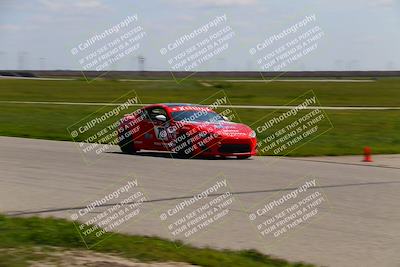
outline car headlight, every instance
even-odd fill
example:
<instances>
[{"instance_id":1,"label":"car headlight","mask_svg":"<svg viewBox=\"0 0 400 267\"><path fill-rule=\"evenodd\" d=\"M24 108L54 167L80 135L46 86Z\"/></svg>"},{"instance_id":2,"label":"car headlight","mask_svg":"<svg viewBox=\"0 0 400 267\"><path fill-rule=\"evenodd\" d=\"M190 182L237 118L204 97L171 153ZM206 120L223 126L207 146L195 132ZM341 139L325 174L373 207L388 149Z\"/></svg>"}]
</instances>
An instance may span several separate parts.
<instances>
[{"instance_id":1,"label":"car headlight","mask_svg":"<svg viewBox=\"0 0 400 267\"><path fill-rule=\"evenodd\" d=\"M254 138L256 137L256 133L257 132L253 131L249 134L249 137Z\"/></svg>"}]
</instances>

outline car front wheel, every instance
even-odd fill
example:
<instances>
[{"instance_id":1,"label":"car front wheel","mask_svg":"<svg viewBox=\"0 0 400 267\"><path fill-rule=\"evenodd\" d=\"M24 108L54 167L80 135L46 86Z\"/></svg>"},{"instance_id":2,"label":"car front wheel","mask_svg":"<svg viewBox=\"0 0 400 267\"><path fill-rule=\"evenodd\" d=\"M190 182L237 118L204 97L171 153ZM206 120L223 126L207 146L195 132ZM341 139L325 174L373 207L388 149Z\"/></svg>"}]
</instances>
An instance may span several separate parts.
<instances>
[{"instance_id":1,"label":"car front wheel","mask_svg":"<svg viewBox=\"0 0 400 267\"><path fill-rule=\"evenodd\" d=\"M192 146L192 145L189 138L184 134L182 134L176 139L180 141L178 141L176 147L177 145L177 148L175 152L177 153L178 158L189 158L193 155Z\"/></svg>"}]
</instances>

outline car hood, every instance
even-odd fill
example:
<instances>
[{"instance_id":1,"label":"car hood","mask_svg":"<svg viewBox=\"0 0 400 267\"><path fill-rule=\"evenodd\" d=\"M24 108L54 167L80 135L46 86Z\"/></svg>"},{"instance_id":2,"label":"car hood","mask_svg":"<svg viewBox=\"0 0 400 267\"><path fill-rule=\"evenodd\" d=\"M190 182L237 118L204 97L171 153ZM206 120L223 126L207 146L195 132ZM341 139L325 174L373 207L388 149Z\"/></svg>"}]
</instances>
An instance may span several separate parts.
<instances>
[{"instance_id":1,"label":"car hood","mask_svg":"<svg viewBox=\"0 0 400 267\"><path fill-rule=\"evenodd\" d=\"M192 125L190 126L195 127L200 131L205 131L211 133L216 133L223 136L242 137L248 137L253 130L248 126L244 124L232 122L220 121L222 122L187 122L184 124L188 125Z\"/></svg>"}]
</instances>

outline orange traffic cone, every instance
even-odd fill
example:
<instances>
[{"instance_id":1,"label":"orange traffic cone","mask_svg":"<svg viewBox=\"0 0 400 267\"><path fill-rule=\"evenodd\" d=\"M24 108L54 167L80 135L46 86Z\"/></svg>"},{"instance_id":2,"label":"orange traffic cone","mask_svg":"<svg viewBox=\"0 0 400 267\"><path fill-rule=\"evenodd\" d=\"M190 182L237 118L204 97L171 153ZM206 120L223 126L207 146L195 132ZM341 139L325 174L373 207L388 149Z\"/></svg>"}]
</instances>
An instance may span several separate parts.
<instances>
[{"instance_id":1,"label":"orange traffic cone","mask_svg":"<svg viewBox=\"0 0 400 267\"><path fill-rule=\"evenodd\" d=\"M364 157L363 161L366 162L373 162L371 155L372 151L370 147L365 147L364 150Z\"/></svg>"}]
</instances>

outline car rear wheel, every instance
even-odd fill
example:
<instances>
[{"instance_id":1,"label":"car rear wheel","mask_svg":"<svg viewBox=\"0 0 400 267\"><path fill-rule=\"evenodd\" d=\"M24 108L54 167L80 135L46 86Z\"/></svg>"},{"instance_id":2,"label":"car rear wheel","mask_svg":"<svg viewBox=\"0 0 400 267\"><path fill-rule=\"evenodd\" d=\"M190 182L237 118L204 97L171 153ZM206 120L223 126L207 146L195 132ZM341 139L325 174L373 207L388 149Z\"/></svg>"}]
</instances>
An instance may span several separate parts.
<instances>
[{"instance_id":1,"label":"car rear wheel","mask_svg":"<svg viewBox=\"0 0 400 267\"><path fill-rule=\"evenodd\" d=\"M119 143L118 143L120 148L123 153L128 154L135 154L137 151L134 146L134 144L131 136L126 134L128 132L123 132L120 136ZM129 137L124 137L127 136Z\"/></svg>"}]
</instances>

